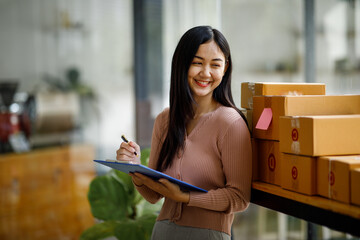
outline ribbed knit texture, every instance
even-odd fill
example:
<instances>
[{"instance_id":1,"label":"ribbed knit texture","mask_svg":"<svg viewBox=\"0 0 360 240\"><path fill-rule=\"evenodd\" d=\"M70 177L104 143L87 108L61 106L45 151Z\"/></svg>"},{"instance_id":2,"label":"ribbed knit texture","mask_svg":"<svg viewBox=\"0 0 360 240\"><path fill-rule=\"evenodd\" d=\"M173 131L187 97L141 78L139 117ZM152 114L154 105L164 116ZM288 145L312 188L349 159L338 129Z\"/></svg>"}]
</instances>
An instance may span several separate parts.
<instances>
[{"instance_id":1,"label":"ribbed knit texture","mask_svg":"<svg viewBox=\"0 0 360 240\"><path fill-rule=\"evenodd\" d=\"M208 193L190 192L190 200L188 204L179 203L166 198L157 220L169 219L179 225L211 229L231 234L231 227L235 212L244 210L248 207L250 199L252 165L251 161L252 157L250 134L244 121L234 109L228 107L220 106L214 111L203 115L186 139L184 151L176 156L171 167L163 172L173 177L207 190ZM155 120L153 131L149 167L155 169L162 143L165 138L168 121L169 109L165 109ZM144 198L153 203L157 202L162 197L145 186L137 188Z\"/></svg>"}]
</instances>

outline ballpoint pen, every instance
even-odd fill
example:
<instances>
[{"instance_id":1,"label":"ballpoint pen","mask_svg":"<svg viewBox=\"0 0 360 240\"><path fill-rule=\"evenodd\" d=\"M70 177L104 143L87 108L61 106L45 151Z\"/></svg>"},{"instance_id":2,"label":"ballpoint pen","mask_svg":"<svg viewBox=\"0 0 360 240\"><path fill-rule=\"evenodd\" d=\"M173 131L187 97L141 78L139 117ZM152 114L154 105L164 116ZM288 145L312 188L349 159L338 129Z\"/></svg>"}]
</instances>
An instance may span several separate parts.
<instances>
[{"instance_id":1,"label":"ballpoint pen","mask_svg":"<svg viewBox=\"0 0 360 240\"><path fill-rule=\"evenodd\" d=\"M128 143L129 142L123 134L121 137L124 142ZM137 156L137 152L135 150L134 152L135 156Z\"/></svg>"}]
</instances>

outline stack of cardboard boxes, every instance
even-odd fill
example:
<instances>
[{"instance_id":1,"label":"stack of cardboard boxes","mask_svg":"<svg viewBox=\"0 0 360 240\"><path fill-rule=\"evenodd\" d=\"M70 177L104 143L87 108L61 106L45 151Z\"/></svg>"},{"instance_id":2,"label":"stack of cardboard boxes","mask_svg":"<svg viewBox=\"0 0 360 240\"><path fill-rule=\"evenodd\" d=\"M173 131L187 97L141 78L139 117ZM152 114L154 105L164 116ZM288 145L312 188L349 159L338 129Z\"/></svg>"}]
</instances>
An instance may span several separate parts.
<instances>
[{"instance_id":1,"label":"stack of cardboard boxes","mask_svg":"<svg viewBox=\"0 0 360 240\"><path fill-rule=\"evenodd\" d=\"M346 203L350 203L351 170L360 167L360 155L355 155L360 153L360 115L350 113L347 115L337 115L286 117L280 117L280 151L283 152L282 161L284 168L282 175L283 180L281 184L282 187L288 189L311 195L318 194L318 195ZM348 106L353 106L357 105L353 113L360 112L360 96L352 96L359 98L358 100L349 100ZM313 179L309 179L311 171ZM358 189L360 189L360 182L358 182ZM345 97L335 100L339 101ZM338 114L346 114L342 112Z\"/></svg>"},{"instance_id":2,"label":"stack of cardboard boxes","mask_svg":"<svg viewBox=\"0 0 360 240\"><path fill-rule=\"evenodd\" d=\"M246 109L248 118L249 126L252 132L253 158L253 179L258 180L277 185L281 185L281 176L280 172L281 168L279 144L279 116L290 115L293 113L285 109L287 101L286 96L309 95L316 95L318 94L325 95L325 84L305 84L283 83L251 83L243 82L241 88L241 107Z\"/></svg>"},{"instance_id":3,"label":"stack of cardboard boxes","mask_svg":"<svg viewBox=\"0 0 360 240\"><path fill-rule=\"evenodd\" d=\"M252 112L253 162L253 179L281 186L281 187L301 193L311 195L317 194L326 197L348 203L360 204L360 191L355 191L360 188L360 154L360 137L360 95L325 95L325 84L293 83L243 83L241 106L248 112Z\"/></svg>"}]
</instances>

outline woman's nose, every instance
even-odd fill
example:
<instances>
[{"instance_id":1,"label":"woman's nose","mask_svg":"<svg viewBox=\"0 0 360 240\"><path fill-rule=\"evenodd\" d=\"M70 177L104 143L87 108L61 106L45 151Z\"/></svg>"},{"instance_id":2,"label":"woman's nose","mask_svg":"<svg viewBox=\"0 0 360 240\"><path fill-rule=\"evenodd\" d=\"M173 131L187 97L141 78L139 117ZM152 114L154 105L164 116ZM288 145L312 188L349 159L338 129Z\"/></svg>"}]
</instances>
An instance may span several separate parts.
<instances>
[{"instance_id":1,"label":"woman's nose","mask_svg":"<svg viewBox=\"0 0 360 240\"><path fill-rule=\"evenodd\" d=\"M205 65L205 66L202 67L201 72L201 76L204 77L211 77L211 71L210 67Z\"/></svg>"}]
</instances>

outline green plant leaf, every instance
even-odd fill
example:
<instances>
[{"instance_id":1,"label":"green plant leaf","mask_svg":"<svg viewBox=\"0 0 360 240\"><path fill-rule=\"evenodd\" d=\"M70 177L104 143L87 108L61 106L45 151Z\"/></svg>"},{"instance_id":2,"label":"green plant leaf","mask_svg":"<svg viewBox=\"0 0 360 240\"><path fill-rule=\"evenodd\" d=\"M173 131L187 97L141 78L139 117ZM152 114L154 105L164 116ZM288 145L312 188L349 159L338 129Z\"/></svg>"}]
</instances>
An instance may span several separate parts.
<instances>
[{"instance_id":1,"label":"green plant leaf","mask_svg":"<svg viewBox=\"0 0 360 240\"><path fill-rule=\"evenodd\" d=\"M151 214L155 214L157 215L160 211L164 201L164 199L161 199L161 200L154 204L149 203L148 201L144 200L140 202L136 205L136 209L137 215L138 217L142 217L144 215Z\"/></svg>"},{"instance_id":2,"label":"green plant leaf","mask_svg":"<svg viewBox=\"0 0 360 240\"><path fill-rule=\"evenodd\" d=\"M148 166L149 157L150 155L150 150L152 149L148 148L143 148L145 149L141 150L141 154L140 158L142 166L143 165Z\"/></svg>"},{"instance_id":3,"label":"green plant leaf","mask_svg":"<svg viewBox=\"0 0 360 240\"><path fill-rule=\"evenodd\" d=\"M106 221L95 225L84 231L81 236L81 240L102 239L111 236L115 236L119 239L136 240L150 239L153 227L155 223L157 214L161 207L162 201L154 205L147 202L136 190L129 175L116 170L110 170L106 175L96 177L91 183L88 194L88 199L90 203L92 213L94 217ZM150 154L150 148L146 148L141 151L141 163L147 166Z\"/></svg>"},{"instance_id":4,"label":"green plant leaf","mask_svg":"<svg viewBox=\"0 0 360 240\"><path fill-rule=\"evenodd\" d=\"M136 198L137 194L139 195L135 189L134 185L133 185L131 177L127 174L123 172L119 171L113 169L112 171L111 169L111 174L123 185L127 193L128 201L129 204L128 204L127 208L128 216L132 217L130 218L135 218L136 213L134 213L135 207L137 203L136 201L137 199Z\"/></svg>"},{"instance_id":5,"label":"green plant leaf","mask_svg":"<svg viewBox=\"0 0 360 240\"><path fill-rule=\"evenodd\" d=\"M133 185L131 177L127 174L123 172L113 169L111 169L109 173L111 175L112 175L120 182L124 185L125 189L128 193L129 194L134 194L135 190L134 185Z\"/></svg>"},{"instance_id":6,"label":"green plant leaf","mask_svg":"<svg viewBox=\"0 0 360 240\"><path fill-rule=\"evenodd\" d=\"M122 184L112 176L109 174L104 175L96 177L90 184L90 186L88 194L88 198L93 216L99 219L104 220L121 220L127 216L128 206L129 203L127 193Z\"/></svg>"},{"instance_id":7,"label":"green plant leaf","mask_svg":"<svg viewBox=\"0 0 360 240\"><path fill-rule=\"evenodd\" d=\"M135 193L134 202L133 202L135 206L143 201L145 201L145 200L142 196L138 191L135 191Z\"/></svg>"},{"instance_id":8,"label":"green plant leaf","mask_svg":"<svg viewBox=\"0 0 360 240\"><path fill-rule=\"evenodd\" d=\"M137 219L138 224L140 225L143 230L145 235L145 239L150 239L154 225L156 221L157 215L151 213L142 216Z\"/></svg>"},{"instance_id":9,"label":"green plant leaf","mask_svg":"<svg viewBox=\"0 0 360 240\"><path fill-rule=\"evenodd\" d=\"M114 230L116 225L116 221L105 221L107 222L98 223L87 229L81 234L80 239L81 240L96 240L103 239L108 237L115 236Z\"/></svg>"},{"instance_id":10,"label":"green plant leaf","mask_svg":"<svg viewBox=\"0 0 360 240\"><path fill-rule=\"evenodd\" d=\"M148 239L146 234L141 224L140 224L136 221L129 219L124 219L117 225L114 232L115 232L115 236L120 240L143 240Z\"/></svg>"}]
</instances>

